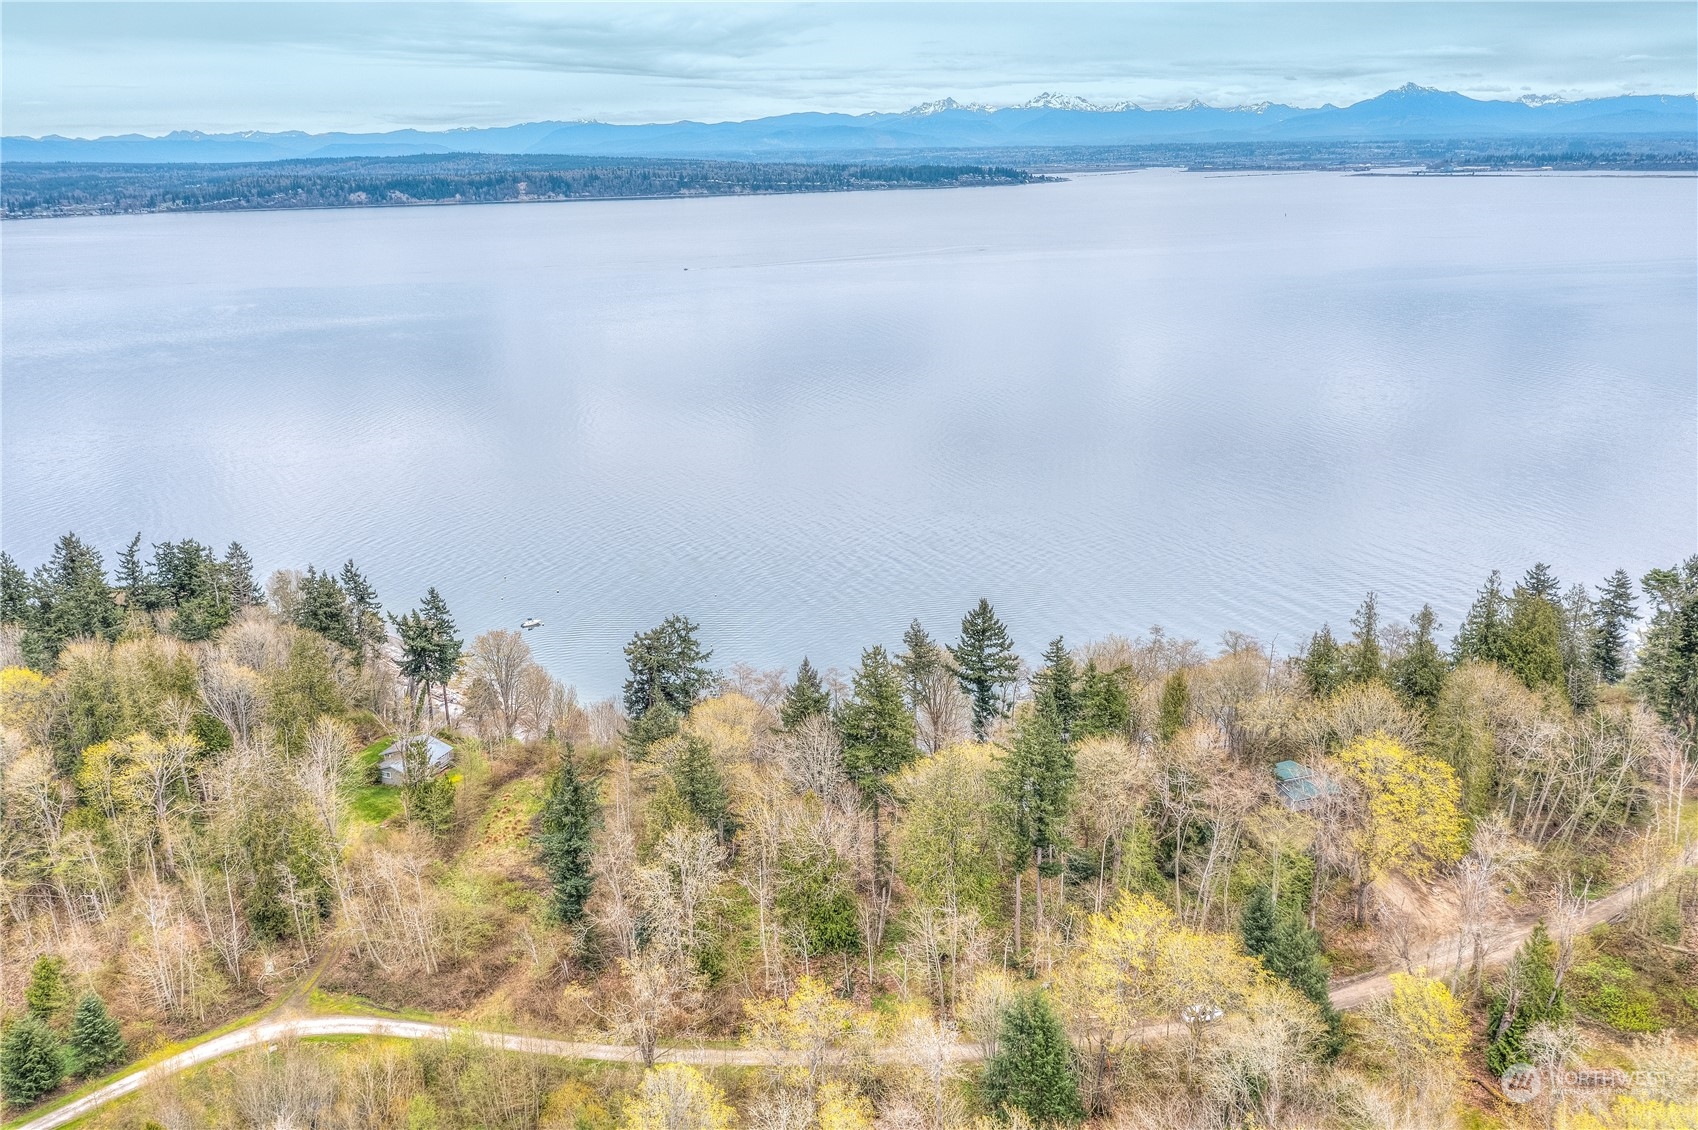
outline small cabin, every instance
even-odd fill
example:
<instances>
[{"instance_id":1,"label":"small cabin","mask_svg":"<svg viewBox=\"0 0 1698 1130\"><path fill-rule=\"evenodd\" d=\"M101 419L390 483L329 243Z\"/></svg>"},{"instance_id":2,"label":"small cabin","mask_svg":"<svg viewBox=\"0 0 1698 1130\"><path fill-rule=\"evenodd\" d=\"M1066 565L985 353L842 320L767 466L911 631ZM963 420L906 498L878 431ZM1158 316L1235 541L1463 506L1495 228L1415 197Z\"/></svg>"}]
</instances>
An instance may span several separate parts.
<instances>
[{"instance_id":1,"label":"small cabin","mask_svg":"<svg viewBox=\"0 0 1698 1130\"><path fill-rule=\"evenodd\" d=\"M1277 792L1288 809L1301 812L1312 808L1326 796L1339 792L1336 783L1316 775L1309 767L1291 760L1278 762L1273 768Z\"/></svg>"},{"instance_id":2,"label":"small cabin","mask_svg":"<svg viewBox=\"0 0 1698 1130\"><path fill-rule=\"evenodd\" d=\"M379 760L379 780L383 785L398 786L406 783L406 770L405 757L409 745L423 741L426 747L427 759L427 775L433 776L443 771L452 761L452 747L435 736L413 736L399 739L384 750Z\"/></svg>"}]
</instances>

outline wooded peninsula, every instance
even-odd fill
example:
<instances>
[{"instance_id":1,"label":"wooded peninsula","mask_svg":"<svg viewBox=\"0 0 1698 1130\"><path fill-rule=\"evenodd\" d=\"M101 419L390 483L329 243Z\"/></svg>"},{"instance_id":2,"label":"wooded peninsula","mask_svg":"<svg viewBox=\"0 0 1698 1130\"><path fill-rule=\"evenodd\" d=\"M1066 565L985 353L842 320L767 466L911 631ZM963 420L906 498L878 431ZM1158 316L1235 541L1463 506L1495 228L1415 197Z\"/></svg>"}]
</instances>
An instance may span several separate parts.
<instances>
[{"instance_id":1,"label":"wooded peninsula","mask_svg":"<svg viewBox=\"0 0 1698 1130\"><path fill-rule=\"evenodd\" d=\"M897 624L849 669L761 670L715 656L712 626L675 614L630 636L622 696L588 703L538 664L519 626L464 631L441 590L387 606L357 564L279 570L262 581L243 547L134 540L113 558L69 533L32 572L0 553L0 1083L11 1111L52 1126L56 1105L149 1062L171 1069L82 1115L85 1127L650 1128L1327 1127L1567 1127L1603 1130L1698 1124L1698 901L1688 795L1698 777L1698 560L1565 584L1539 563L1512 582L1493 572L1448 637L1431 607L1387 609L1369 592L1348 626L1319 625L1295 656L1233 631L1212 647L1164 632L1016 642L988 599L949 625ZM340 1018L371 1023L331 1042L275 1036L200 1066L171 1067L216 1031Z\"/></svg>"}]
</instances>

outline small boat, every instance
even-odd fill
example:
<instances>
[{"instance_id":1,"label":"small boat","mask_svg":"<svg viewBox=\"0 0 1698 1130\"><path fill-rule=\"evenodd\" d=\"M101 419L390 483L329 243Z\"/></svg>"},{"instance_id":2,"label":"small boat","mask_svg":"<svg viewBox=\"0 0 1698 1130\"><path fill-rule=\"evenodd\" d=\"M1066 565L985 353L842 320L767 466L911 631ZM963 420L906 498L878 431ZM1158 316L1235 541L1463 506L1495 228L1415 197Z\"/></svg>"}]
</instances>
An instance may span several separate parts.
<instances>
[{"instance_id":1,"label":"small boat","mask_svg":"<svg viewBox=\"0 0 1698 1130\"><path fill-rule=\"evenodd\" d=\"M543 621L533 617L525 620L521 623L520 628L527 630L534 629L543 626Z\"/></svg>"}]
</instances>

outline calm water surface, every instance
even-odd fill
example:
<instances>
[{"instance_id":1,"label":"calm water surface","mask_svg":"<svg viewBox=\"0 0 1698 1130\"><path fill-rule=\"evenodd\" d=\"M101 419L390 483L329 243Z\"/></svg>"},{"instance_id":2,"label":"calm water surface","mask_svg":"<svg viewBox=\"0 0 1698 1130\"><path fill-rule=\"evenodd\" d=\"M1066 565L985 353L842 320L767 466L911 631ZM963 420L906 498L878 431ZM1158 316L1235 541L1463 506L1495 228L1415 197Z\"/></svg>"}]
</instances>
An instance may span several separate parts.
<instances>
[{"instance_id":1,"label":"calm water surface","mask_svg":"<svg viewBox=\"0 0 1698 1130\"><path fill-rule=\"evenodd\" d=\"M4 228L0 541L31 566L70 528L114 554L134 535L245 542L263 568L357 559L394 609L438 584L468 630L545 619L531 641L550 668L591 695L617 691L624 639L674 609L693 615L722 662L851 664L862 645L893 642L914 615L947 635L971 600L990 595L1030 656L1057 632L1073 640L1160 624L1207 641L1234 627L1290 647L1325 619L1340 626L1369 587L1400 617L1430 599L1451 627L1487 570L1548 560L1562 577L1597 581L1620 564L1637 574L1695 551L1698 183L1691 178L1235 176L1150 172L1009 189L393 210L126 217L8 223Z\"/></svg>"}]
</instances>

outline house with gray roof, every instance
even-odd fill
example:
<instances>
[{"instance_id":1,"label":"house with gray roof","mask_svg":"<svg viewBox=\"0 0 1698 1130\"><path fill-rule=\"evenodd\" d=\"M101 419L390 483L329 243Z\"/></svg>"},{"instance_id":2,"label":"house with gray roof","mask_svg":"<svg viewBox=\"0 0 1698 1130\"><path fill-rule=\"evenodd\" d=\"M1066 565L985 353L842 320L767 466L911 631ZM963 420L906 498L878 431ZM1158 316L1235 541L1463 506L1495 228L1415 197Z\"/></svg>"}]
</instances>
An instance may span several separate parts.
<instances>
[{"instance_id":1,"label":"house with gray roof","mask_svg":"<svg viewBox=\"0 0 1698 1130\"><path fill-rule=\"evenodd\" d=\"M424 742L427 761L427 776L433 776L443 771L452 761L452 746L432 735L401 737L382 752L379 762L379 779L382 784L396 786L405 784L407 779L406 757L409 747Z\"/></svg>"}]
</instances>

